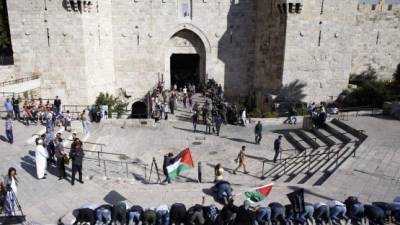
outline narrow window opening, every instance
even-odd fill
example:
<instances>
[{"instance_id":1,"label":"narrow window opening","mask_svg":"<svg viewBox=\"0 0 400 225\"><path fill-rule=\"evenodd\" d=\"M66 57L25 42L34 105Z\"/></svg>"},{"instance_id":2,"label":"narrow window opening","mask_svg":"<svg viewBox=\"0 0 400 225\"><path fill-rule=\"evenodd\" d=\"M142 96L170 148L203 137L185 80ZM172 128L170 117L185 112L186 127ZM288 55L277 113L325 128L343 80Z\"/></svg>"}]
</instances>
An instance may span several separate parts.
<instances>
[{"instance_id":1,"label":"narrow window opening","mask_svg":"<svg viewBox=\"0 0 400 225\"><path fill-rule=\"evenodd\" d=\"M322 37L322 32L320 29L319 33L318 42L318 46L320 46Z\"/></svg>"},{"instance_id":2,"label":"narrow window opening","mask_svg":"<svg viewBox=\"0 0 400 225\"><path fill-rule=\"evenodd\" d=\"M295 11L297 14L301 13L302 9L302 4L300 3L296 3L295 7Z\"/></svg>"},{"instance_id":3,"label":"narrow window opening","mask_svg":"<svg viewBox=\"0 0 400 225\"><path fill-rule=\"evenodd\" d=\"M9 22L8 17L7 4L6 0L0 0L0 33L3 37L0 40L0 65L13 65L14 63L13 56L12 43L10 33Z\"/></svg>"},{"instance_id":4,"label":"narrow window opening","mask_svg":"<svg viewBox=\"0 0 400 225\"><path fill-rule=\"evenodd\" d=\"M391 11L392 9L392 4L389 4L388 7L388 11Z\"/></svg>"},{"instance_id":5,"label":"narrow window opening","mask_svg":"<svg viewBox=\"0 0 400 225\"><path fill-rule=\"evenodd\" d=\"M289 3L289 13L294 13L294 4L293 3Z\"/></svg>"},{"instance_id":6,"label":"narrow window opening","mask_svg":"<svg viewBox=\"0 0 400 225\"><path fill-rule=\"evenodd\" d=\"M287 11L287 4L286 3L282 4L283 6L283 11L286 15Z\"/></svg>"},{"instance_id":7,"label":"narrow window opening","mask_svg":"<svg viewBox=\"0 0 400 225\"><path fill-rule=\"evenodd\" d=\"M374 10L376 10L376 4L373 4L371 9Z\"/></svg>"},{"instance_id":8,"label":"narrow window opening","mask_svg":"<svg viewBox=\"0 0 400 225\"><path fill-rule=\"evenodd\" d=\"M283 13L283 12L282 8L280 4L277 4L278 9L281 14Z\"/></svg>"}]
</instances>

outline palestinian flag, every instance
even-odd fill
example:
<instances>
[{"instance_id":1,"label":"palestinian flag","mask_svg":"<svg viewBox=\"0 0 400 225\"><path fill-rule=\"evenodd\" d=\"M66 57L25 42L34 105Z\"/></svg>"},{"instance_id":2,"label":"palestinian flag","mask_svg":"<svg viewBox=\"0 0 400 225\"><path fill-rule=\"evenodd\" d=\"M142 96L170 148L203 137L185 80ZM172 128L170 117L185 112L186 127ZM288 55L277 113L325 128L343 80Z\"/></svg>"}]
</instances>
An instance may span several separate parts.
<instances>
[{"instance_id":1,"label":"palestinian flag","mask_svg":"<svg viewBox=\"0 0 400 225\"><path fill-rule=\"evenodd\" d=\"M181 152L170 161L170 165L166 167L170 178L173 178L179 175L181 171L187 170L191 168L194 168L194 164L192 158L189 148L187 148Z\"/></svg>"},{"instance_id":2,"label":"palestinian flag","mask_svg":"<svg viewBox=\"0 0 400 225\"><path fill-rule=\"evenodd\" d=\"M245 192L244 194L249 201L254 202L259 202L264 200L269 194L272 190L272 189L273 183L269 184L259 187L254 190Z\"/></svg>"}]
</instances>

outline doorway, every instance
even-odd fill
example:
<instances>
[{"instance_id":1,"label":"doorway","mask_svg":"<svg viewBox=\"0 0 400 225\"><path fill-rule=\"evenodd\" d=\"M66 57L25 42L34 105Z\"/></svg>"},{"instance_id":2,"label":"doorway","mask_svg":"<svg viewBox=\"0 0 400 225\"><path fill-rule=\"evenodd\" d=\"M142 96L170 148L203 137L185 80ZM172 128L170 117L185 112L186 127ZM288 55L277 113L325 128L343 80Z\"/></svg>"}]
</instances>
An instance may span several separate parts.
<instances>
[{"instance_id":1,"label":"doorway","mask_svg":"<svg viewBox=\"0 0 400 225\"><path fill-rule=\"evenodd\" d=\"M179 88L183 88L185 85L192 84L196 85L196 87L199 87L200 79L200 58L199 54L172 54L170 58L171 80L171 86L176 84Z\"/></svg>"}]
</instances>

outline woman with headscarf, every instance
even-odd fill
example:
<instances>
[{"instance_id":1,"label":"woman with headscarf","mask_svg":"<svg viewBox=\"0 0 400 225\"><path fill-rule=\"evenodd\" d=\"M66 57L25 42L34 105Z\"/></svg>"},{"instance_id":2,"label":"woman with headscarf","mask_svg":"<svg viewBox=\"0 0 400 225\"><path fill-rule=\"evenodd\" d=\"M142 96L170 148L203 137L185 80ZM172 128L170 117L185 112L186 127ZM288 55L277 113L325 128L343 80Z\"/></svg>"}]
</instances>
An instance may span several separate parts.
<instances>
[{"instance_id":1,"label":"woman with headscarf","mask_svg":"<svg viewBox=\"0 0 400 225\"><path fill-rule=\"evenodd\" d=\"M18 207L17 200L16 195L17 197L17 191L18 179L16 178L17 172L16 174L16 169L12 167L10 167L8 171L8 173L4 178L5 199L5 215L8 216L12 216L16 215L15 210L16 212L16 207Z\"/></svg>"},{"instance_id":2,"label":"woman with headscarf","mask_svg":"<svg viewBox=\"0 0 400 225\"><path fill-rule=\"evenodd\" d=\"M44 149L43 143L43 139L39 138L36 142L35 156L36 166L37 178L40 179L45 179L45 172L47 165L47 160L49 156L47 150Z\"/></svg>"}]
</instances>

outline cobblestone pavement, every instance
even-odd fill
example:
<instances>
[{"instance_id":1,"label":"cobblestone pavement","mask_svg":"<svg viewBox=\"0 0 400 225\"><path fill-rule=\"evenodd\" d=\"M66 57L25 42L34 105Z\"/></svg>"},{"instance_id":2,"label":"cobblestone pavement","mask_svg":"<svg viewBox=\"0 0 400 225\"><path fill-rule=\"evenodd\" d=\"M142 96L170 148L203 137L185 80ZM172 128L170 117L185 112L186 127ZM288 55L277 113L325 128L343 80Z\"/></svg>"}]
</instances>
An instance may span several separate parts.
<instances>
[{"instance_id":1,"label":"cobblestone pavement","mask_svg":"<svg viewBox=\"0 0 400 225\"><path fill-rule=\"evenodd\" d=\"M150 165L153 157L157 160L159 167L162 167L162 155L170 151L176 153L186 147L190 147L195 163L202 161L203 183L197 183L197 168L183 173L184 178L180 178L169 185L143 184L144 171L130 167L128 179L124 173L107 174L108 178L104 178L103 167L96 167L97 163L85 162L85 184L77 184L73 186L66 180L58 181L55 168L50 165L47 180L36 180L35 175L33 139L31 135L44 130L41 126L25 126L16 122L14 128L15 144L11 145L3 141L0 142L0 152L1 156L0 171L4 174L10 166L17 167L20 182L18 196L24 212L28 219L47 224L54 224L60 216L64 215L67 222L72 220L71 211L86 202L101 204L105 202L112 203L120 199L127 199L131 202L145 207L156 206L162 203L182 202L187 204L200 203L203 195L206 195L206 204L214 201L207 190L212 186L213 172L212 166L219 162L229 171L235 167L234 159L242 145L247 145L249 175L225 173L225 178L232 182L237 201L244 201L241 193L247 190L270 182L259 178L261 174L262 160L271 159L273 155L272 144L277 135L275 130L295 128L288 125L272 125L264 126L262 144L258 145L253 144L253 124L246 127L225 125L219 137L202 133L192 133L191 123L172 116L170 121L163 121L154 127L122 127L104 123L94 124L90 136L84 138L90 141L95 141L108 144L103 151L126 154L127 160L144 162ZM343 199L346 195L358 195L362 201L368 202L377 200L390 201L399 194L400 186L399 178L400 160L400 121L373 117L350 118L347 123L358 129L366 130L369 138L358 148L356 158L350 158L323 186L296 185L280 182L276 183L272 193L263 204L273 201L287 202L286 193L303 186L306 190L306 200L311 202L333 198ZM81 136L80 125L77 121L74 125ZM4 130L4 120L0 125L0 130ZM284 143L284 148L290 148L289 143ZM200 125L199 130L205 130L204 126ZM63 133L67 139L71 134ZM149 172L147 167L147 177Z\"/></svg>"}]
</instances>

